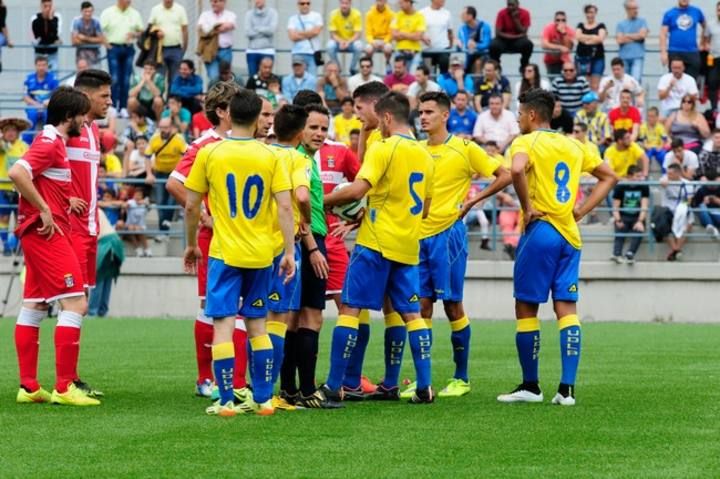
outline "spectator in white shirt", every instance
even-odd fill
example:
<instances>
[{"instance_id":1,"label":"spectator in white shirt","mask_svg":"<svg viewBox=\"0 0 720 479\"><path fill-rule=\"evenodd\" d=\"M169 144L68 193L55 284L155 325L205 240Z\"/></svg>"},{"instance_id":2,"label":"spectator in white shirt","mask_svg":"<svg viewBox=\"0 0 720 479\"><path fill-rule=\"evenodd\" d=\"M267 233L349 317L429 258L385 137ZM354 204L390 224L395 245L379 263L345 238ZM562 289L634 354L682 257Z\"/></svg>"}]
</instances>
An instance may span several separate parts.
<instances>
[{"instance_id":1,"label":"spectator in white shirt","mask_svg":"<svg viewBox=\"0 0 720 479\"><path fill-rule=\"evenodd\" d=\"M351 96L355 89L361 85L374 81L383 82L382 78L372 73L373 69L373 62L372 57L369 56L359 59L359 72L348 79L348 89Z\"/></svg>"},{"instance_id":2,"label":"spectator in white shirt","mask_svg":"<svg viewBox=\"0 0 720 479\"><path fill-rule=\"evenodd\" d=\"M438 67L441 73L446 73L449 68L450 49L454 42L452 18L450 11L444 7L446 0L431 0L431 4L419 11L425 19L426 25L426 34L429 38L429 45L427 50L422 53L422 59L428 59L433 67Z\"/></svg>"},{"instance_id":3,"label":"spectator in white shirt","mask_svg":"<svg viewBox=\"0 0 720 479\"><path fill-rule=\"evenodd\" d=\"M276 9L266 6L266 0L255 0L253 9L247 11L245 15L244 24L245 34L248 39L248 47L246 51L246 55L248 67L248 75L251 79L259 71L261 62L264 58L269 57L274 61L275 56L274 35L278 25L278 13Z\"/></svg>"},{"instance_id":4,"label":"spectator in white shirt","mask_svg":"<svg viewBox=\"0 0 720 479\"><path fill-rule=\"evenodd\" d=\"M680 108L682 98L686 95L697 97L698 93L698 88L694 78L684 73L685 67L683 60L678 58L673 58L670 62L670 66L671 72L661 76L658 83L658 96L661 101L661 113L662 117L666 117Z\"/></svg>"},{"instance_id":5,"label":"spectator in white shirt","mask_svg":"<svg viewBox=\"0 0 720 479\"><path fill-rule=\"evenodd\" d=\"M218 34L218 49L217 54L213 60L209 62L205 62L206 72L208 77L211 81L218 78L220 61L224 61L232 65L232 60L233 32L236 27L236 14L230 10L225 8L226 0L210 0L211 9L202 12L198 19L198 31L199 37L206 36L213 34Z\"/></svg>"},{"instance_id":6,"label":"spectator in white shirt","mask_svg":"<svg viewBox=\"0 0 720 479\"><path fill-rule=\"evenodd\" d=\"M492 94L489 99L489 108L478 116L474 127L473 134L475 141L482 144L489 141L495 141L500 151L504 152L506 148L512 141L520 133L517 121L513 113L508 110L503 108L503 97L498 94Z\"/></svg>"},{"instance_id":7,"label":"spectator in white shirt","mask_svg":"<svg viewBox=\"0 0 720 479\"><path fill-rule=\"evenodd\" d=\"M692 151L685 149L683 139L677 138L671 142L671 150L664 155L663 168L666 171L671 164L677 164L681 166L682 170L682 176L689 180L693 180L696 172L699 167L699 162L697 154Z\"/></svg>"},{"instance_id":8,"label":"spectator in white shirt","mask_svg":"<svg viewBox=\"0 0 720 479\"><path fill-rule=\"evenodd\" d=\"M599 94L600 102L604 104L604 109L608 111L620 105L620 95L623 90L629 90L633 95L636 107L642 109L644 105L644 91L636 79L629 75L625 71L624 62L621 58L617 57L611 61L612 75L602 78L599 85Z\"/></svg>"},{"instance_id":9,"label":"spectator in white shirt","mask_svg":"<svg viewBox=\"0 0 720 479\"><path fill-rule=\"evenodd\" d=\"M439 84L431 80L430 79L430 70L426 65L422 64L417 67L415 74L415 81L408 87L408 97L411 105L411 109L415 109L417 105L417 100L420 95L427 92L436 92L443 91Z\"/></svg>"},{"instance_id":10,"label":"spectator in white shirt","mask_svg":"<svg viewBox=\"0 0 720 479\"><path fill-rule=\"evenodd\" d=\"M311 6L310 0L298 0L298 14L294 15L289 18L287 26L289 38L293 43L291 52L293 57L302 57L307 65L307 72L314 77L317 73L317 64L315 60L315 53L321 51L320 35L323 29L324 23L323 19L320 13L310 10Z\"/></svg>"}]
</instances>

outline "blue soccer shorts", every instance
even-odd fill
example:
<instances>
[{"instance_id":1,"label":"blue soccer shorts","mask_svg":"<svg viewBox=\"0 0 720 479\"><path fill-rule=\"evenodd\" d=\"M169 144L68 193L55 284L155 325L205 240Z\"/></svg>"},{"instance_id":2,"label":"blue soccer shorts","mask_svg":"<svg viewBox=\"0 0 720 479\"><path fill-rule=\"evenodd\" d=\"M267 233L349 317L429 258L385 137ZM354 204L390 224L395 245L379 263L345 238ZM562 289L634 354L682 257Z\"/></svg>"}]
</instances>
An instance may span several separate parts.
<instances>
[{"instance_id":1,"label":"blue soccer shorts","mask_svg":"<svg viewBox=\"0 0 720 479\"><path fill-rule=\"evenodd\" d=\"M547 302L550 291L554 301L578 302L578 289L579 267L581 254L580 250L572 246L549 222L542 220L536 220L529 225L519 241L514 268L514 296L517 300L528 303L539 304Z\"/></svg>"},{"instance_id":2,"label":"blue soccer shorts","mask_svg":"<svg viewBox=\"0 0 720 479\"><path fill-rule=\"evenodd\" d=\"M267 301L272 271L272 267L257 269L240 268L226 265L222 260L210 257L208 261L208 274L205 313L207 317L216 318L233 317L239 314L249 319L265 318L267 314ZM239 305L242 297L242 306Z\"/></svg>"},{"instance_id":3,"label":"blue soccer shorts","mask_svg":"<svg viewBox=\"0 0 720 479\"><path fill-rule=\"evenodd\" d=\"M446 230L433 236L425 238L420 241L419 286L421 298L430 298L434 301L439 300L455 302L461 302L463 298L463 292L468 252L467 237L467 231L464 222L459 220Z\"/></svg>"},{"instance_id":4,"label":"blue soccer shorts","mask_svg":"<svg viewBox=\"0 0 720 479\"><path fill-rule=\"evenodd\" d=\"M386 295L390 298L393 308L400 313L419 313L420 309L418 289L419 284L418 269L417 265L409 265L396 262L385 258L378 252L356 244L353 251L342 291L342 303L347 306L360 309L381 310Z\"/></svg>"},{"instance_id":5,"label":"blue soccer shorts","mask_svg":"<svg viewBox=\"0 0 720 479\"><path fill-rule=\"evenodd\" d=\"M280 262L284 255L284 252L275 257L273 264L268 297L268 310L274 313L281 314L300 310L301 288L301 249L299 244L296 244L295 252L296 274L288 283L284 284L285 274L280 272Z\"/></svg>"}]
</instances>

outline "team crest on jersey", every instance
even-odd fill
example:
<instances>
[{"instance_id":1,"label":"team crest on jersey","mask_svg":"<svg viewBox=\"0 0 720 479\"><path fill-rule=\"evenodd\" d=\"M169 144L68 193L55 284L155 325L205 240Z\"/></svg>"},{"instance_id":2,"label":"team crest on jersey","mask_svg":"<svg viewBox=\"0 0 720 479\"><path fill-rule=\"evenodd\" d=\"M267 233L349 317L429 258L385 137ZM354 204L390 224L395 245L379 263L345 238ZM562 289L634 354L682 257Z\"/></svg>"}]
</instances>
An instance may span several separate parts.
<instances>
[{"instance_id":1,"label":"team crest on jersey","mask_svg":"<svg viewBox=\"0 0 720 479\"><path fill-rule=\"evenodd\" d=\"M68 288L72 288L74 285L74 278L72 274L65 274L64 277L65 286Z\"/></svg>"},{"instance_id":2,"label":"team crest on jersey","mask_svg":"<svg viewBox=\"0 0 720 479\"><path fill-rule=\"evenodd\" d=\"M280 301L280 296L278 292L272 292L268 297L269 300L274 301Z\"/></svg>"},{"instance_id":3,"label":"team crest on jersey","mask_svg":"<svg viewBox=\"0 0 720 479\"><path fill-rule=\"evenodd\" d=\"M409 299L408 301L411 303L415 303L419 301L419 299L417 294L413 294Z\"/></svg>"},{"instance_id":4,"label":"team crest on jersey","mask_svg":"<svg viewBox=\"0 0 720 479\"><path fill-rule=\"evenodd\" d=\"M576 284L572 284L568 289L568 292L572 293L576 293L578 291L577 286Z\"/></svg>"},{"instance_id":5,"label":"team crest on jersey","mask_svg":"<svg viewBox=\"0 0 720 479\"><path fill-rule=\"evenodd\" d=\"M253 307L258 308L262 308L264 305L264 301L261 299L256 299L252 304Z\"/></svg>"},{"instance_id":6,"label":"team crest on jersey","mask_svg":"<svg viewBox=\"0 0 720 479\"><path fill-rule=\"evenodd\" d=\"M330 168L334 168L335 166L335 160L333 156L328 156L327 160L329 169Z\"/></svg>"}]
</instances>

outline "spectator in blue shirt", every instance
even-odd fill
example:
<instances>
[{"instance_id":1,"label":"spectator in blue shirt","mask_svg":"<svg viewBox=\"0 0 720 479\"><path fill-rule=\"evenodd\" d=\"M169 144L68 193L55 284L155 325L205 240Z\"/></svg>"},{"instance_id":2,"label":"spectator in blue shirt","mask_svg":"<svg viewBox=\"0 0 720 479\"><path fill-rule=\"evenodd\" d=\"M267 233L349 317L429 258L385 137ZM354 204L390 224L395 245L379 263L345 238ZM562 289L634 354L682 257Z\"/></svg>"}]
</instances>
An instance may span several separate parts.
<instances>
[{"instance_id":1,"label":"spectator in blue shirt","mask_svg":"<svg viewBox=\"0 0 720 479\"><path fill-rule=\"evenodd\" d=\"M680 58L685 64L685 72L695 78L699 75L701 63L697 39L698 35L697 26L701 25L701 37L705 35L706 22L702 10L690 4L690 0L678 0L678 6L667 11L664 15L659 37L661 63L665 66L669 66L669 58Z\"/></svg>"},{"instance_id":2,"label":"spectator in blue shirt","mask_svg":"<svg viewBox=\"0 0 720 479\"><path fill-rule=\"evenodd\" d=\"M463 66L463 59L461 54L453 54L450 58L450 64L448 72L440 74L437 79L437 82L440 86L450 97L454 97L458 92L463 91L472 94L473 92L473 80L471 76L465 73Z\"/></svg>"},{"instance_id":3,"label":"spectator in blue shirt","mask_svg":"<svg viewBox=\"0 0 720 479\"><path fill-rule=\"evenodd\" d=\"M477 11L475 7L471 6L466 6L461 13L462 24L458 31L457 45L462 51L466 53L466 62L465 69L471 72L475 72L479 70L479 60L484 61L489 55L489 47L492 40L492 33L490 24L477 19Z\"/></svg>"},{"instance_id":4,"label":"spectator in blue shirt","mask_svg":"<svg viewBox=\"0 0 720 479\"><path fill-rule=\"evenodd\" d=\"M470 97L467 92L461 91L456 94L453 99L454 108L451 109L447 126L449 133L459 137L471 140L474 126L478 115L472 109L468 108Z\"/></svg>"},{"instance_id":5,"label":"spectator in blue shirt","mask_svg":"<svg viewBox=\"0 0 720 479\"><path fill-rule=\"evenodd\" d=\"M194 61L188 59L182 60L178 70L178 74L172 81L169 94L181 97L183 107L189 110L191 114L199 112L202 107L201 103L203 91L203 82L201 77L195 73Z\"/></svg>"},{"instance_id":6,"label":"spectator in blue shirt","mask_svg":"<svg viewBox=\"0 0 720 479\"><path fill-rule=\"evenodd\" d=\"M317 81L315 77L306 71L307 66L305 58L301 56L297 55L292 57L292 67L293 71L292 75L286 75L282 81L282 93L291 104L298 91L303 90L310 90L315 91Z\"/></svg>"},{"instance_id":7,"label":"spectator in blue shirt","mask_svg":"<svg viewBox=\"0 0 720 479\"><path fill-rule=\"evenodd\" d=\"M172 124L177 130L177 131L183 135L187 135L192 116L191 112L182 106L182 99L177 95L171 95L168 97L167 108L161 113L161 118L170 118Z\"/></svg>"},{"instance_id":8,"label":"spectator in blue shirt","mask_svg":"<svg viewBox=\"0 0 720 479\"><path fill-rule=\"evenodd\" d=\"M618 23L616 29L616 40L619 46L619 57L623 60L627 73L641 83L643 71L645 51L645 40L649 31L648 25L645 19L638 17L638 4L636 0L627 0L624 5L628 17Z\"/></svg>"},{"instance_id":9,"label":"spectator in blue shirt","mask_svg":"<svg viewBox=\"0 0 720 479\"><path fill-rule=\"evenodd\" d=\"M35 60L35 72L28 74L24 82L24 92L23 101L27 104L26 111L27 117L31 124L30 133L22 135L26 143L28 138L32 141L33 131L40 129L44 125L46 118L46 108L53 91L58 88L59 84L53 73L49 71L49 65L47 57L39 56Z\"/></svg>"}]
</instances>

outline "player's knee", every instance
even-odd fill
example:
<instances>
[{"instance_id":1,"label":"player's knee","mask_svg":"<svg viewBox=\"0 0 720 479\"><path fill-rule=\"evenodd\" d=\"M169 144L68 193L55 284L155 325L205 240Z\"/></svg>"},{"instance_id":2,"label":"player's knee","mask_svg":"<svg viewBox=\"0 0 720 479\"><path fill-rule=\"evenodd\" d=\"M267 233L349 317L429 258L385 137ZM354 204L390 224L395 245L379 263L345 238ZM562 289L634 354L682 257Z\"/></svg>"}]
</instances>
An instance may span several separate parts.
<instances>
[{"instance_id":1,"label":"player's knee","mask_svg":"<svg viewBox=\"0 0 720 479\"><path fill-rule=\"evenodd\" d=\"M455 321L460 319L465 316L463 305L461 302L455 302L445 301L443 304L445 313L450 321Z\"/></svg>"}]
</instances>

